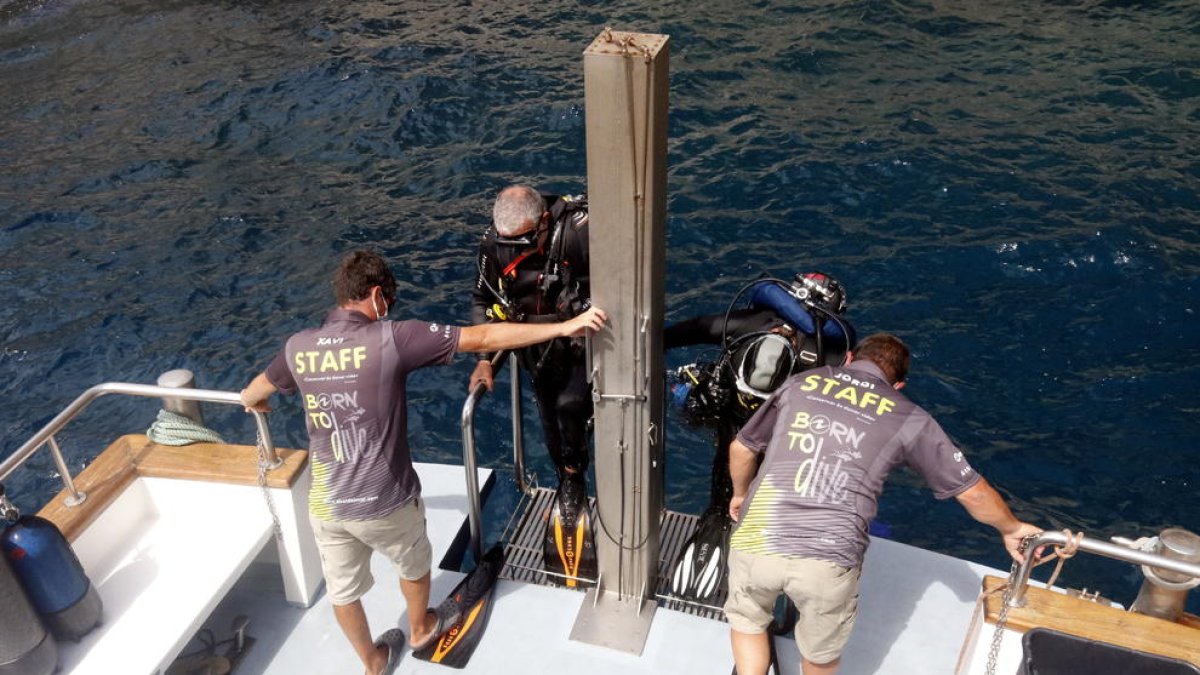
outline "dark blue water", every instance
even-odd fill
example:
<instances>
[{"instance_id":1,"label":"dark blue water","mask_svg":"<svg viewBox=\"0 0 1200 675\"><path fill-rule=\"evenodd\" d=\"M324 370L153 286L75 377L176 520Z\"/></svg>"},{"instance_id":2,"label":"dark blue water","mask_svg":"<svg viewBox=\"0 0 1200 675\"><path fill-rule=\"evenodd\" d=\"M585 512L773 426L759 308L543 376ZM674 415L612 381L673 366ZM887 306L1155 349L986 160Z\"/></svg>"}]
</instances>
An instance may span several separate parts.
<instances>
[{"instance_id":1,"label":"dark blue water","mask_svg":"<svg viewBox=\"0 0 1200 675\"><path fill-rule=\"evenodd\" d=\"M1189 0L1154 2L715 2L358 2L0 1L0 410L0 456L6 456L86 388L102 381L152 382L165 369L190 367L204 387L236 390L263 366L289 333L318 321L330 303L329 272L340 252L369 244L390 256L402 284L396 315L465 322L475 243L496 189L517 179L557 190L581 191L585 172L581 51L605 25L672 35L667 318L718 311L743 282L756 274L824 270L846 282L859 331L892 330L913 345L915 362L908 393L933 413L1026 520L1098 535L1148 535L1173 524L1199 531L1200 374L1200 8ZM899 474L883 497L881 515L901 541L1007 568L998 539L951 504L937 504L912 475ZM470 365L422 372L413 382L413 441L419 460L459 462L458 409ZM79 471L113 436L146 429L155 403L107 397L59 437ZM711 440L671 416L668 505L694 513L706 504ZM1132 567L1082 558L1069 563L1063 581L1131 601L1139 579ZM49 457L40 456L8 486L29 509L60 486ZM486 464L506 470L488 514L496 531L512 496L507 443L482 448ZM285 400L271 422L281 445L304 446L299 407ZM231 439L250 442L253 424L239 412L212 409L208 421ZM503 396L481 412L481 437L507 438ZM548 476L531 406L526 407L533 464Z\"/></svg>"}]
</instances>

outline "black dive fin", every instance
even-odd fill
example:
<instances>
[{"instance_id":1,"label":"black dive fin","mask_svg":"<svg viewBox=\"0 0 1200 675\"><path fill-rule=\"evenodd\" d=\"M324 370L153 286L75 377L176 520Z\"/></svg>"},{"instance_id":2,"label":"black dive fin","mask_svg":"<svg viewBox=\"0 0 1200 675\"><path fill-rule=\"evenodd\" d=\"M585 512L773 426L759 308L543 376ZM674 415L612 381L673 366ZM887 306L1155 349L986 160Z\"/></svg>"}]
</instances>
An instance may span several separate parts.
<instances>
[{"instance_id":1,"label":"black dive fin","mask_svg":"<svg viewBox=\"0 0 1200 675\"><path fill-rule=\"evenodd\" d=\"M723 509L714 506L706 510L700 517L696 529L679 554L674 564L671 579L671 593L685 600L699 602L707 602L714 599L727 573L727 554L732 522Z\"/></svg>"},{"instance_id":2,"label":"black dive fin","mask_svg":"<svg viewBox=\"0 0 1200 675\"><path fill-rule=\"evenodd\" d=\"M456 607L459 619L438 637L412 653L418 659L461 669L466 666L481 638L492 610L494 588L505 558L502 546L497 543L485 553L472 572L458 584L442 604L452 604Z\"/></svg>"},{"instance_id":3,"label":"black dive fin","mask_svg":"<svg viewBox=\"0 0 1200 675\"><path fill-rule=\"evenodd\" d=\"M568 587L575 588L591 584L597 575L597 565L593 533L593 527L587 495L586 484L581 474L564 474L551 506L543 542L543 560L545 569Z\"/></svg>"}]
</instances>

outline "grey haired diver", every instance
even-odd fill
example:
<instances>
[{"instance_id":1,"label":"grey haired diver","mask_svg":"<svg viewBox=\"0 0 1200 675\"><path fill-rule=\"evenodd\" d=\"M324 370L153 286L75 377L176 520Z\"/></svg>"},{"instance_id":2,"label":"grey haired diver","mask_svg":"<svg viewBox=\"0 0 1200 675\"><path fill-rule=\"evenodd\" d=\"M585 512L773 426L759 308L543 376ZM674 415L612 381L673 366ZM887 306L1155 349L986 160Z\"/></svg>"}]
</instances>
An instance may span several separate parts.
<instances>
[{"instance_id":1,"label":"grey haired diver","mask_svg":"<svg viewBox=\"0 0 1200 675\"><path fill-rule=\"evenodd\" d=\"M493 321L537 322L558 321L585 311L590 305L587 196L559 196L543 194L527 185L515 185L502 189L494 203L491 223L480 242L477 275L472 297L472 322L478 324ZM582 340L562 339L529 347L517 352L523 369L528 372L540 415L547 449L556 467L559 484L546 522L543 563L549 575L572 587L594 580L597 575L592 522L584 476L589 463L588 422L592 415L592 399L586 371ZM489 355L481 358L470 380L471 389L480 381L491 390L493 374Z\"/></svg>"},{"instance_id":2,"label":"grey haired diver","mask_svg":"<svg viewBox=\"0 0 1200 675\"><path fill-rule=\"evenodd\" d=\"M728 544L732 526L727 507L734 491L728 470L728 448L738 431L754 412L789 375L816 366L841 363L856 341L854 328L843 316L847 306L845 290L837 280L823 273L808 273L790 282L770 278L758 279L743 287L734 297L725 313L698 317L668 326L663 337L666 348L705 343L721 346L714 361L689 364L678 369L674 394L689 422L714 428L716 437L709 505L699 518L696 529L674 562L671 575L671 594L688 602L711 603L726 577ZM749 299L747 308L737 308L741 297Z\"/></svg>"}]
</instances>

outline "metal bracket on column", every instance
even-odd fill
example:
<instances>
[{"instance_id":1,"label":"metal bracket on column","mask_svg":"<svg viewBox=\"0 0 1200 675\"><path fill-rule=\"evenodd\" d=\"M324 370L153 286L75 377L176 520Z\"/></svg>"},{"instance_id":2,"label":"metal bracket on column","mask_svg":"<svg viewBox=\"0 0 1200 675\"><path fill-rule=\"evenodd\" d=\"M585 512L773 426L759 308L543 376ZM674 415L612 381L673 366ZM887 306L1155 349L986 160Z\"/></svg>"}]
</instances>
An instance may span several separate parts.
<instances>
[{"instance_id":1,"label":"metal bracket on column","mask_svg":"<svg viewBox=\"0 0 1200 675\"><path fill-rule=\"evenodd\" d=\"M593 400L597 403L603 400L613 400L622 402L624 404L631 402L642 402L647 400L646 395L618 394L603 394L597 391L593 391Z\"/></svg>"},{"instance_id":2,"label":"metal bracket on column","mask_svg":"<svg viewBox=\"0 0 1200 675\"><path fill-rule=\"evenodd\" d=\"M591 377L592 385L592 395L593 403L599 403L604 400L617 401L626 406L629 402L643 402L647 400L646 395L627 394L603 394L598 370L593 372Z\"/></svg>"}]
</instances>

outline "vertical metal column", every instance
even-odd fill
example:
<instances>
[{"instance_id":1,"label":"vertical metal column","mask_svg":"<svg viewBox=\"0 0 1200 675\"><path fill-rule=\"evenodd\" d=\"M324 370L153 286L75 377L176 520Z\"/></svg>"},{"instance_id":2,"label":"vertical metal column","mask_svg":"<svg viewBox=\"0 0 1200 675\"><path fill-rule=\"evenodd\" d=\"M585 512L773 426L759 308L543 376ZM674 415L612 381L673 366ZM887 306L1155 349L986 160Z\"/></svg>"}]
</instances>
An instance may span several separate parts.
<instances>
[{"instance_id":1,"label":"vertical metal column","mask_svg":"<svg viewBox=\"0 0 1200 675\"><path fill-rule=\"evenodd\" d=\"M663 384L662 331L664 300L667 120L668 98L668 36L618 32L607 29L584 51L584 65L588 174L590 270L592 300L610 314L610 328L593 339L593 397L595 402L596 544L599 572L599 585L590 591L571 634L573 639L641 654L653 615L663 491Z\"/></svg>"}]
</instances>

